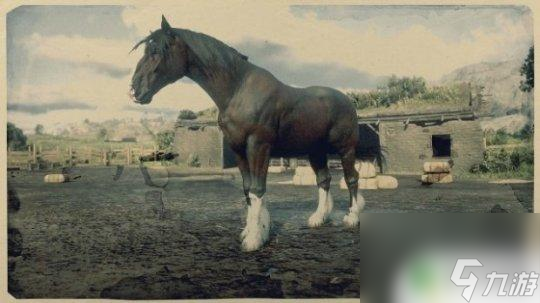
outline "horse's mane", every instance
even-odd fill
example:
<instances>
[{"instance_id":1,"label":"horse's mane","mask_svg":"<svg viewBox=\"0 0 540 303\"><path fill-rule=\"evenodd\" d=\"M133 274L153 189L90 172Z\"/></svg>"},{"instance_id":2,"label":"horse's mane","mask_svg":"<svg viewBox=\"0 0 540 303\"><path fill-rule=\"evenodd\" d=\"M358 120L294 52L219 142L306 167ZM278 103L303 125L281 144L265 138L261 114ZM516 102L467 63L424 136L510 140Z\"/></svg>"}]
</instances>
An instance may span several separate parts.
<instances>
[{"instance_id":1,"label":"horse's mane","mask_svg":"<svg viewBox=\"0 0 540 303\"><path fill-rule=\"evenodd\" d=\"M180 37L195 54L204 65L214 64L218 64L221 66L229 66L237 60L248 60L248 57L242 54L233 48L218 40L202 33L199 33L184 29L173 28L170 33L174 36ZM168 43L164 33L163 33L161 29L154 32L136 44L133 48L134 50L144 43L148 43L151 39L156 43L157 51L162 54L166 52L168 47Z\"/></svg>"}]
</instances>

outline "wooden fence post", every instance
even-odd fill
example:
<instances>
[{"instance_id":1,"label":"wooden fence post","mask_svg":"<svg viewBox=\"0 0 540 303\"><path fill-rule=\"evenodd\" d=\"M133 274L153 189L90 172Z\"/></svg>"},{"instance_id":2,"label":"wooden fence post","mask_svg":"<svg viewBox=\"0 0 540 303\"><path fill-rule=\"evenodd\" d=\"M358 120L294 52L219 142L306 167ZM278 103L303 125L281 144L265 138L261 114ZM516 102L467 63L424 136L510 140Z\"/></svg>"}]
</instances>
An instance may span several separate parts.
<instances>
[{"instance_id":1,"label":"wooden fence post","mask_svg":"<svg viewBox=\"0 0 540 303\"><path fill-rule=\"evenodd\" d=\"M127 165L130 165L131 163L131 150L129 146L127 148L126 155L126 159Z\"/></svg>"},{"instance_id":2,"label":"wooden fence post","mask_svg":"<svg viewBox=\"0 0 540 303\"><path fill-rule=\"evenodd\" d=\"M37 161L37 154L35 142L32 146L32 160L35 164Z\"/></svg>"},{"instance_id":3,"label":"wooden fence post","mask_svg":"<svg viewBox=\"0 0 540 303\"><path fill-rule=\"evenodd\" d=\"M103 165L105 165L106 167L107 163L107 151L106 153L105 149L103 149L101 150Z\"/></svg>"},{"instance_id":4,"label":"wooden fence post","mask_svg":"<svg viewBox=\"0 0 540 303\"><path fill-rule=\"evenodd\" d=\"M73 159L72 152L72 148L70 145L68 148L68 155L69 159L68 157L69 161L68 159L69 166L73 166Z\"/></svg>"}]
</instances>

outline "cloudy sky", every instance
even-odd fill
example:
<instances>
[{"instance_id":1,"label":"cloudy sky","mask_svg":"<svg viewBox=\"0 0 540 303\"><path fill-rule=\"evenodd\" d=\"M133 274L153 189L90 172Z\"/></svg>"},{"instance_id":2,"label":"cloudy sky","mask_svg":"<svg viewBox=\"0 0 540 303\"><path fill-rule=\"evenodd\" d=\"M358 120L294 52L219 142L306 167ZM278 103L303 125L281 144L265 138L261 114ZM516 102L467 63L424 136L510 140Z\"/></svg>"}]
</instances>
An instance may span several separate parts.
<instances>
[{"instance_id":1,"label":"cloudy sky","mask_svg":"<svg viewBox=\"0 0 540 303\"><path fill-rule=\"evenodd\" d=\"M88 118L93 121L120 118L159 115L175 116L179 109L201 110L213 105L211 100L194 82L182 80L165 88L155 96L152 103L144 106L133 104L127 94L132 71L142 53L142 48L129 55L132 45L158 27L164 13L172 26L206 33L219 39L249 56L250 61L269 70L285 82L296 86L325 85L344 90L363 90L373 88L391 74L402 76L419 75L431 82L459 67L471 64L524 58L532 40L532 14L527 8L516 6L463 7L445 6L289 6L270 4L238 4L211 2L197 4L187 3L172 7L78 6L21 6L9 13L7 20L8 72L8 119L29 132L39 122L51 131L60 124L78 121Z\"/></svg>"}]
</instances>

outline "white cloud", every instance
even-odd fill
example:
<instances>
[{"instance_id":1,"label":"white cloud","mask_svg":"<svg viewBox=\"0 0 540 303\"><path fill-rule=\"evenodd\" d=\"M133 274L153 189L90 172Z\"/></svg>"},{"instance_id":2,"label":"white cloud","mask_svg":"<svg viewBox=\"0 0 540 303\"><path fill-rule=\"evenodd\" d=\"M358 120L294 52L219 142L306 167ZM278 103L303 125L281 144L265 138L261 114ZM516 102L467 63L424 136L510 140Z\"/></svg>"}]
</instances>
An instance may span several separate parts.
<instances>
[{"instance_id":1,"label":"white cloud","mask_svg":"<svg viewBox=\"0 0 540 303\"><path fill-rule=\"evenodd\" d=\"M158 29L161 14L164 13L173 27L187 28L214 36L229 44L236 43L246 38L256 38L260 40L267 40L288 46L296 60L306 62L326 63L333 62L378 76L393 74L402 75L416 74L434 80L447 73L462 66L487 60L504 59L516 53L515 44L530 44L532 35L524 20L511 20L498 13L492 16L505 25L497 27L502 31L494 32L489 28L475 29L474 39L454 40L446 40L424 25L413 25L388 33L384 27L392 25L375 22L370 26L354 28L350 25L344 26L333 20L325 20L317 19L315 13L307 13L299 17L292 14L287 6L263 3L229 3L206 2L198 4L183 3L170 7L161 7L148 6L127 8L122 15L127 26L134 26L141 36L145 36L149 30ZM527 47L521 47L519 55L523 55Z\"/></svg>"},{"instance_id":2,"label":"white cloud","mask_svg":"<svg viewBox=\"0 0 540 303\"><path fill-rule=\"evenodd\" d=\"M292 61L302 63L332 63L376 76L396 75L421 75L432 81L447 73L462 66L488 60L501 60L524 56L532 38L530 30L530 15L520 19L509 18L502 14L493 14L498 30L478 26L468 34L469 39L446 39L424 23L412 24L397 30L384 30L392 20L387 18L385 22L375 22L376 16L358 23L318 19L314 13L308 13L298 16L292 14L287 6L260 2L254 3L206 2L201 3L183 2L171 7L142 6L125 8L122 17L128 27L135 29L141 38L159 26L163 12L173 27L186 28L211 35L231 45L248 39L265 40L286 46ZM33 34L28 37L17 37L28 52L29 72L33 72L31 62L50 59L76 63L68 75L52 75L53 79L44 85L29 83L10 88L10 102L54 102L60 100L74 100L84 102L97 107L96 111L65 110L30 117L22 113L9 112L9 119L29 127L37 121L51 124L58 119L68 121L88 116L94 120L102 120L118 117L134 117L140 113L123 111L124 106L131 103L127 95L131 75L115 78L86 67L85 63L100 64L133 70L142 53L142 48L128 55L134 41L59 35L51 36ZM179 82L165 88L155 96L153 102L145 106L178 109L188 108L198 110L211 106L212 102L205 92L195 84ZM141 114L145 111L141 105Z\"/></svg>"}]
</instances>

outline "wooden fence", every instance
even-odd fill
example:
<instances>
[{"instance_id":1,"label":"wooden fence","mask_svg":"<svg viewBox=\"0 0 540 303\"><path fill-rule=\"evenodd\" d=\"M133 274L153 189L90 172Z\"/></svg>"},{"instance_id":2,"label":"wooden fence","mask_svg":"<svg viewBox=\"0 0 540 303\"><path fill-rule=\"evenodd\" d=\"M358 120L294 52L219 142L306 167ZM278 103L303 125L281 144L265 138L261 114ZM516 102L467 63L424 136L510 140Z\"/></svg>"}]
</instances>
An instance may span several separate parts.
<instances>
[{"instance_id":1,"label":"wooden fence","mask_svg":"<svg viewBox=\"0 0 540 303\"><path fill-rule=\"evenodd\" d=\"M129 147L118 149L109 148L75 147L60 148L58 145L56 148L45 150L39 145L34 144L29 146L27 151L14 151L8 150L7 159L8 167L16 167L34 169L49 168L61 166L86 165L90 165L94 166L101 165L130 165L139 163L139 157L144 155L155 154L158 150L156 146L152 148L138 147Z\"/></svg>"}]
</instances>

